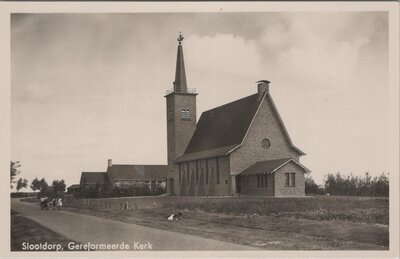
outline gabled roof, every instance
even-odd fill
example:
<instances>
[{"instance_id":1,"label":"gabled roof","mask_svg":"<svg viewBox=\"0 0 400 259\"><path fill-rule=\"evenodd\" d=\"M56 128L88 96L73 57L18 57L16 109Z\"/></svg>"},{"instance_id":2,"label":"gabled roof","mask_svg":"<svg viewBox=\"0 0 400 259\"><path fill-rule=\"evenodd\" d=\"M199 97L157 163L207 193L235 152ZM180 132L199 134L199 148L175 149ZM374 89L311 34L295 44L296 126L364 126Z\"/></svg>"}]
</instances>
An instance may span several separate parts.
<instances>
[{"instance_id":1,"label":"gabled roof","mask_svg":"<svg viewBox=\"0 0 400 259\"><path fill-rule=\"evenodd\" d=\"M290 146L300 155L305 155L305 153L294 145L289 135L285 125L273 100L270 94L268 93L267 92L266 97L270 102L272 106L274 114L275 114L280 124L286 138Z\"/></svg>"},{"instance_id":2,"label":"gabled roof","mask_svg":"<svg viewBox=\"0 0 400 259\"><path fill-rule=\"evenodd\" d=\"M83 180L84 185L85 184L107 184L108 182L107 172L82 172L81 177L81 184Z\"/></svg>"},{"instance_id":3,"label":"gabled roof","mask_svg":"<svg viewBox=\"0 0 400 259\"><path fill-rule=\"evenodd\" d=\"M142 180L149 179L147 180L163 179L167 177L168 169L168 165L124 165L114 164L108 167L107 171L110 181L121 180Z\"/></svg>"},{"instance_id":4,"label":"gabled roof","mask_svg":"<svg viewBox=\"0 0 400 259\"><path fill-rule=\"evenodd\" d=\"M183 155L177 158L175 162L180 162L203 158L227 155L242 144L263 99L259 100L257 93L210 110L203 112L197 124L196 129L191 140L188 145ZM268 99L272 105L273 112L276 116L279 123L289 144L295 151L301 155L305 155L305 153L293 145L285 126L274 103L268 91L263 97Z\"/></svg>"},{"instance_id":5,"label":"gabled roof","mask_svg":"<svg viewBox=\"0 0 400 259\"><path fill-rule=\"evenodd\" d=\"M196 153L204 155L208 155L209 151L229 147L233 148L238 145L240 145L259 106L260 102L257 100L258 96L257 93L224 105L207 111L203 112L197 124L195 132L184 153L183 157L177 159L185 159L186 154ZM230 150L226 150L227 153Z\"/></svg>"},{"instance_id":6,"label":"gabled roof","mask_svg":"<svg viewBox=\"0 0 400 259\"><path fill-rule=\"evenodd\" d=\"M278 169L291 162L295 163L296 165L300 167L306 172L310 172L311 171L295 160L291 158L287 158L283 159L271 160L260 161L255 163L238 174L239 175L248 175L267 174L271 174L277 171Z\"/></svg>"},{"instance_id":7,"label":"gabled roof","mask_svg":"<svg viewBox=\"0 0 400 259\"><path fill-rule=\"evenodd\" d=\"M80 184L74 184L70 186L66 189L79 189L80 188Z\"/></svg>"}]
</instances>

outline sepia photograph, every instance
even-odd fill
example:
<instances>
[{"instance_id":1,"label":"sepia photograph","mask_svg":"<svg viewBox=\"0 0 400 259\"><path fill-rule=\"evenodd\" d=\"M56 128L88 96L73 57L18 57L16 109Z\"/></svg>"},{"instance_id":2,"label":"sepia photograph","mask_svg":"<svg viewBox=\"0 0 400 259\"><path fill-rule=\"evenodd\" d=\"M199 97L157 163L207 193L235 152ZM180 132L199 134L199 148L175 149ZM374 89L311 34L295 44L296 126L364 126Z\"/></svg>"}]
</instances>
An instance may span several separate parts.
<instances>
[{"instance_id":1,"label":"sepia photograph","mask_svg":"<svg viewBox=\"0 0 400 259\"><path fill-rule=\"evenodd\" d=\"M10 51L10 156L9 213L9 252L59 253L66 252L102 252L123 252L132 257L136 252L173 251L245 251L368 251L388 252L398 246L398 229L391 233L392 220L398 221L398 215L391 216L392 187L398 191L398 139L398 89L393 90L391 76L390 12L385 10L347 11L239 10L226 12L222 8L218 11L175 11L63 12L11 12L9 17Z\"/></svg>"}]
</instances>

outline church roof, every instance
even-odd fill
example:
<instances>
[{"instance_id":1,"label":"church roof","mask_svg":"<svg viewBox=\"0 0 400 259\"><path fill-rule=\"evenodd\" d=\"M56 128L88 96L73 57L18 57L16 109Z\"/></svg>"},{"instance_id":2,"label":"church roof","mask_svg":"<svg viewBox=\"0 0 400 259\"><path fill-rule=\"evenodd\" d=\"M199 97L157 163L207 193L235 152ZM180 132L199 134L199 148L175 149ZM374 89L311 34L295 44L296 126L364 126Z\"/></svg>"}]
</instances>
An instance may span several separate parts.
<instances>
[{"instance_id":1,"label":"church roof","mask_svg":"<svg viewBox=\"0 0 400 259\"><path fill-rule=\"evenodd\" d=\"M175 162L180 162L226 155L239 146L240 146L256 114L261 102L258 97L258 93L249 96L210 110L203 112L197 124L196 129L191 140L188 145L183 155L177 158ZM297 151L300 155L304 155L305 153L293 145L285 126L268 92L265 98L268 98L272 104L273 110L282 128L288 142L293 149Z\"/></svg>"},{"instance_id":2,"label":"church roof","mask_svg":"<svg viewBox=\"0 0 400 259\"><path fill-rule=\"evenodd\" d=\"M168 169L168 165L122 165L114 164L108 167L107 171L109 177L111 181L120 180L142 180L149 179L147 180L163 179L167 177Z\"/></svg>"},{"instance_id":3,"label":"church roof","mask_svg":"<svg viewBox=\"0 0 400 259\"><path fill-rule=\"evenodd\" d=\"M202 113L193 136L186 149L184 154L197 153L207 151L209 152L217 149L228 152L230 150L225 150L225 147L233 148L241 143L258 108L260 101L257 100L258 96L257 93L224 105L207 111Z\"/></svg>"},{"instance_id":4,"label":"church roof","mask_svg":"<svg viewBox=\"0 0 400 259\"><path fill-rule=\"evenodd\" d=\"M196 152L188 153L181 156L176 159L175 162L179 162L190 161L195 160L201 158L203 159L217 157L226 155L230 151L236 147L237 147L236 143L235 145L232 145L213 149L209 150L205 150Z\"/></svg>"},{"instance_id":5,"label":"church roof","mask_svg":"<svg viewBox=\"0 0 400 259\"><path fill-rule=\"evenodd\" d=\"M311 171L295 160L291 158L286 158L284 159L270 160L260 161L255 163L238 174L242 176L247 175L267 174L271 174L273 173L283 166L290 162L294 163L300 167L306 172L310 172Z\"/></svg>"},{"instance_id":6,"label":"church roof","mask_svg":"<svg viewBox=\"0 0 400 259\"><path fill-rule=\"evenodd\" d=\"M82 172L81 177L81 182L83 181L84 184L107 184L108 182L107 172Z\"/></svg>"}]
</instances>

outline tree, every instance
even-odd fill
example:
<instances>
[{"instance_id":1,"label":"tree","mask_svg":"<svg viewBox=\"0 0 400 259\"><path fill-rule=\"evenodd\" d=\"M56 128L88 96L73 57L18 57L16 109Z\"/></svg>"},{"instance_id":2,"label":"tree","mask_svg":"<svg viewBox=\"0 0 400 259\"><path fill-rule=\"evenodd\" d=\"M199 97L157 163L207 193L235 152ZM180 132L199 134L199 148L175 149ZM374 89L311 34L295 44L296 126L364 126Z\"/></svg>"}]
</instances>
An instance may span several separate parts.
<instances>
[{"instance_id":1,"label":"tree","mask_svg":"<svg viewBox=\"0 0 400 259\"><path fill-rule=\"evenodd\" d=\"M40 186L40 191L38 195L40 197L45 196L49 196L49 187L47 183L43 177L39 182L38 186Z\"/></svg>"},{"instance_id":2,"label":"tree","mask_svg":"<svg viewBox=\"0 0 400 259\"><path fill-rule=\"evenodd\" d=\"M45 179L43 177L40 181L40 189L42 189L44 187L48 187L48 185Z\"/></svg>"},{"instance_id":3,"label":"tree","mask_svg":"<svg viewBox=\"0 0 400 259\"><path fill-rule=\"evenodd\" d=\"M26 188L28 183L29 182L25 179L19 178L19 181L18 179L16 187L17 193L20 189L25 188Z\"/></svg>"},{"instance_id":4,"label":"tree","mask_svg":"<svg viewBox=\"0 0 400 259\"><path fill-rule=\"evenodd\" d=\"M37 177L36 178L32 180L30 187L33 191L40 190L42 185L41 182L42 181L39 181Z\"/></svg>"},{"instance_id":5,"label":"tree","mask_svg":"<svg viewBox=\"0 0 400 259\"><path fill-rule=\"evenodd\" d=\"M335 174L337 175L329 174L328 173L327 178L325 181L325 188L327 192L334 195L369 196L389 196L389 178L383 173L378 177L372 178L368 172L366 172L364 177L353 176L352 174L346 177L342 177L340 173Z\"/></svg>"},{"instance_id":6,"label":"tree","mask_svg":"<svg viewBox=\"0 0 400 259\"><path fill-rule=\"evenodd\" d=\"M307 194L316 193L318 189L318 186L314 181L313 179L308 173L305 178L305 193Z\"/></svg>"},{"instance_id":7,"label":"tree","mask_svg":"<svg viewBox=\"0 0 400 259\"><path fill-rule=\"evenodd\" d=\"M65 184L64 180L54 180L52 183L52 188L55 196L61 196L63 192L64 193L66 188L66 184Z\"/></svg>"},{"instance_id":8,"label":"tree","mask_svg":"<svg viewBox=\"0 0 400 259\"><path fill-rule=\"evenodd\" d=\"M306 174L305 179L305 193L308 194L325 194L325 190L319 185L315 183L313 179L310 175L311 174Z\"/></svg>"},{"instance_id":9,"label":"tree","mask_svg":"<svg viewBox=\"0 0 400 259\"><path fill-rule=\"evenodd\" d=\"M21 171L17 169L21 166L20 161L10 161L10 187L13 188L13 184L15 183L15 179L16 177L20 172Z\"/></svg>"}]
</instances>

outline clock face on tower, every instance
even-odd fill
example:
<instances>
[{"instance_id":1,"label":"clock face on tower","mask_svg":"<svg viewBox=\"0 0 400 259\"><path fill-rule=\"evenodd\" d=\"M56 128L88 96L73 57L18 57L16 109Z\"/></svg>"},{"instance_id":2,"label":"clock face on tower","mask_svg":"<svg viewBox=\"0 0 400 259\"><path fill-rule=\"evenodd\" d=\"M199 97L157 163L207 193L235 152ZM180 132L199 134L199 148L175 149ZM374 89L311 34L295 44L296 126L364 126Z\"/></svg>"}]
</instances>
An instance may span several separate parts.
<instances>
[{"instance_id":1,"label":"clock face on tower","mask_svg":"<svg viewBox=\"0 0 400 259\"><path fill-rule=\"evenodd\" d=\"M265 138L263 140L262 138L261 144L262 148L266 149L265 150L269 149L271 144L269 140L270 139Z\"/></svg>"}]
</instances>

